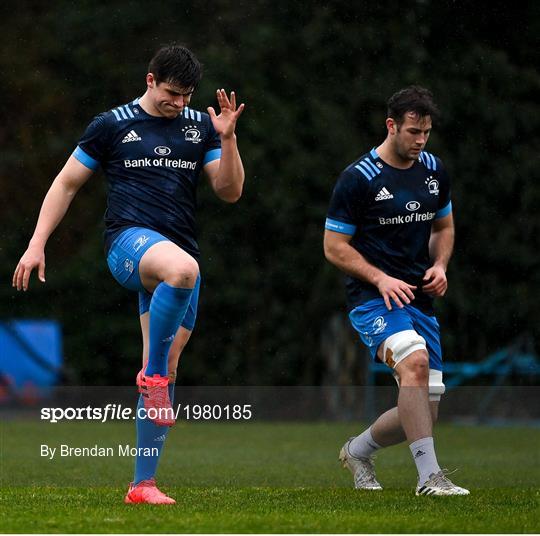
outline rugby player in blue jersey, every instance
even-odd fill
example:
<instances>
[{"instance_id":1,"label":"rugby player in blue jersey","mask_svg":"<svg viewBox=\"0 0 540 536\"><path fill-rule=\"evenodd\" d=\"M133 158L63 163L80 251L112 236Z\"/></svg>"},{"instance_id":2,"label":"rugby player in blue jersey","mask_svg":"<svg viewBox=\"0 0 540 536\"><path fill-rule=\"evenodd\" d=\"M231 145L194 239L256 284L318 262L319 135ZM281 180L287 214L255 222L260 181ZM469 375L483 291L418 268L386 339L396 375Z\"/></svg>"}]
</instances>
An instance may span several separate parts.
<instances>
[{"instance_id":1,"label":"rugby player in blue jersey","mask_svg":"<svg viewBox=\"0 0 540 536\"><path fill-rule=\"evenodd\" d=\"M241 197L244 180L244 172L236 141L235 125L245 106L237 106L234 92L229 95L222 89L216 90L220 115L210 106L205 114L188 106L201 77L201 65L193 54L183 46L170 45L160 49L149 63L144 96L95 117L46 194L32 238L14 273L13 284L18 290L27 290L31 273L36 268L40 281L45 282L45 246L48 238L62 219L76 193L100 165L108 179L108 196L105 217L105 247L108 265L115 279L126 288L138 292L141 329L143 334L143 367L136 378L140 396L136 420L138 452L153 452L158 447L158 456L136 456L135 475L125 499L125 503L173 504L174 500L161 492L156 486L154 478L162 446L174 418L171 402L179 357L195 325L200 281L198 260L199 252L195 234L196 188L200 173L203 169L219 199L232 203Z\"/></svg>"},{"instance_id":2,"label":"rugby player in blue jersey","mask_svg":"<svg viewBox=\"0 0 540 536\"><path fill-rule=\"evenodd\" d=\"M388 101L387 136L383 143L362 156L343 171L333 191L325 227L324 248L326 258L345 273L350 321L374 359L381 361L391 368L399 385L397 406L381 415L367 430L346 442L340 452L340 461L353 473L355 489L382 490L376 479L372 456L380 448L407 441L418 470L417 495L467 495L469 491L453 484L438 464L434 448L432 428L437 417L439 400L444 390L439 326L434 314L433 299L445 295L447 288L446 270L453 249L454 231L449 179L441 160L424 150L438 111L430 92L418 86L411 86L394 94Z\"/></svg>"}]
</instances>

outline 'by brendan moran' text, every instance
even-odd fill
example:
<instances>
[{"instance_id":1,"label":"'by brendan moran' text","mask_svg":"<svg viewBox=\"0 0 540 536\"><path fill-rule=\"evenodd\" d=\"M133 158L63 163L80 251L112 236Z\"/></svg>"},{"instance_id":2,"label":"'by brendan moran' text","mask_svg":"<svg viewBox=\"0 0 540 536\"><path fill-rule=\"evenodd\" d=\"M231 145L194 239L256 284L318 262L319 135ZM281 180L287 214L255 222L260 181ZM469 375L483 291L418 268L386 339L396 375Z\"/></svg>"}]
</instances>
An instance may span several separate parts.
<instances>
[{"instance_id":1,"label":"'by brendan moran' text","mask_svg":"<svg viewBox=\"0 0 540 536\"><path fill-rule=\"evenodd\" d=\"M145 456L152 457L160 455L158 447L144 448L139 448L131 446L128 444L120 444L115 447L105 447L97 445L85 447L72 447L63 443L54 447L44 444L40 444L40 455L50 460L57 458L84 457L126 457Z\"/></svg>"}]
</instances>

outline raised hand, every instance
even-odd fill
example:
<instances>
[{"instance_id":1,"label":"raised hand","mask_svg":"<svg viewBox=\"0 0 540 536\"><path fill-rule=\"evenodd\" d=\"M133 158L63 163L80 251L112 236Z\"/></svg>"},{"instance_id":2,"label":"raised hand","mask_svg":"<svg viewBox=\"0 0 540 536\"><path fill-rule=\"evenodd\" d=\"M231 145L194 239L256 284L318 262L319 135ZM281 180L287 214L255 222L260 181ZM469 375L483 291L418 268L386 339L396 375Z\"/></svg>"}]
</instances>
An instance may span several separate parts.
<instances>
[{"instance_id":1,"label":"raised hand","mask_svg":"<svg viewBox=\"0 0 540 536\"><path fill-rule=\"evenodd\" d=\"M207 110L210 116L213 125L216 131L222 138L229 138L233 136L235 131L236 122L243 111L245 106L242 102L237 110L236 105L236 96L234 91L231 91L230 100L224 89L218 89L216 92L218 103L220 107L220 114L217 116L213 107L208 107Z\"/></svg>"}]
</instances>

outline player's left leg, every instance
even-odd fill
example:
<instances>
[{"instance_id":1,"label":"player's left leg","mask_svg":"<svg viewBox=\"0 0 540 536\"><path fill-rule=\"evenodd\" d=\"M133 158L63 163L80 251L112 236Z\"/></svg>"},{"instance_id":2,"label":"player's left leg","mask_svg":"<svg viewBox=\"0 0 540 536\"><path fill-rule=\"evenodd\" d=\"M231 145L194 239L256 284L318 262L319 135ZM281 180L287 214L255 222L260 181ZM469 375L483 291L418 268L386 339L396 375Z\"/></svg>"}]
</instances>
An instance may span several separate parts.
<instances>
[{"instance_id":1,"label":"player's left leg","mask_svg":"<svg viewBox=\"0 0 540 536\"><path fill-rule=\"evenodd\" d=\"M377 350L388 337L399 332L412 329L412 322L406 311L396 308L389 312L381 298L376 298L354 309L349 315L352 325L359 334L362 341L368 348L374 361L378 359ZM355 488L366 490L382 490L381 486L376 479L373 461L373 454L387 444L379 444L372 435L373 425L358 436L350 438L343 446L340 452L339 458L344 467L348 468L353 475ZM392 442L401 440L401 425L396 426L396 411L390 411L382 415L376 422L384 425Z\"/></svg>"},{"instance_id":2,"label":"player's left leg","mask_svg":"<svg viewBox=\"0 0 540 536\"><path fill-rule=\"evenodd\" d=\"M411 308L410 314L413 319L415 329L425 341L426 348L429 354L429 398L433 401L440 401L442 395L445 391L442 371L443 367L439 325L435 316L429 316L415 308ZM430 452L436 462L435 448L432 437L415 440L409 445L411 453L419 471L419 479L415 495L469 495L469 490L456 485L448 479L446 470L440 470L433 472L423 470L424 459Z\"/></svg>"},{"instance_id":3,"label":"player's left leg","mask_svg":"<svg viewBox=\"0 0 540 536\"><path fill-rule=\"evenodd\" d=\"M164 444L169 432L169 427L158 426L149 419L145 419L139 416L139 409L145 407L141 396L139 400L136 424L137 430L137 447L139 453L150 452L154 454L148 456L138 455L135 460L135 473L133 481L126 497L126 503L135 502L157 504L171 504L175 502L157 489L155 482L155 476ZM200 281L199 277L185 317L174 338L168 353L169 396L172 404L174 400L174 389L177 369L180 357L193 331L196 319ZM150 293L140 293L139 298L140 320L143 343L143 371L148 362L149 352L149 306L151 297ZM156 450L140 450L152 448Z\"/></svg>"},{"instance_id":4,"label":"player's left leg","mask_svg":"<svg viewBox=\"0 0 540 536\"><path fill-rule=\"evenodd\" d=\"M149 327L150 339L149 361L145 373L139 375L137 383L144 398L144 405L149 417L158 425L171 426L176 422L168 391L167 364L168 352L177 331L187 313L199 274L198 262L187 252L156 231L141 227L130 227L120 232L111 245L107 257L107 261L112 274L119 283L126 288L151 296L149 305L150 321Z\"/></svg>"}]
</instances>

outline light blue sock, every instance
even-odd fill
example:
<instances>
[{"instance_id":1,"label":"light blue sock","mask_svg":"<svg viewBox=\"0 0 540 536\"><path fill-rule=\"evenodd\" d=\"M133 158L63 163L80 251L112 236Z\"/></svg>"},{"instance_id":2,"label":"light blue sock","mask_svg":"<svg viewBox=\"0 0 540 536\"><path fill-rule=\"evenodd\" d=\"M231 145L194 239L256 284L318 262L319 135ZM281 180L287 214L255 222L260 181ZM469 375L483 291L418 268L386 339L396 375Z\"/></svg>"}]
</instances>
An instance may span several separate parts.
<instances>
[{"instance_id":1,"label":"light blue sock","mask_svg":"<svg viewBox=\"0 0 540 536\"><path fill-rule=\"evenodd\" d=\"M167 361L169 349L188 308L193 289L173 287L162 281L155 289L150 303L149 314L149 358L145 375L150 376L156 374L167 376Z\"/></svg>"},{"instance_id":2,"label":"light blue sock","mask_svg":"<svg viewBox=\"0 0 540 536\"><path fill-rule=\"evenodd\" d=\"M138 453L143 453L146 451L139 449L151 449L146 452L153 453L148 456L138 454L135 459L135 473L133 481L135 485L143 480L147 480L154 477L156 472L163 446L170 427L156 425L149 418L141 419L137 413L136 421L137 441ZM174 384L169 384L169 395L172 405L174 397ZM143 399L142 395L140 395L137 409L144 407ZM157 448L157 454L152 450Z\"/></svg>"}]
</instances>

